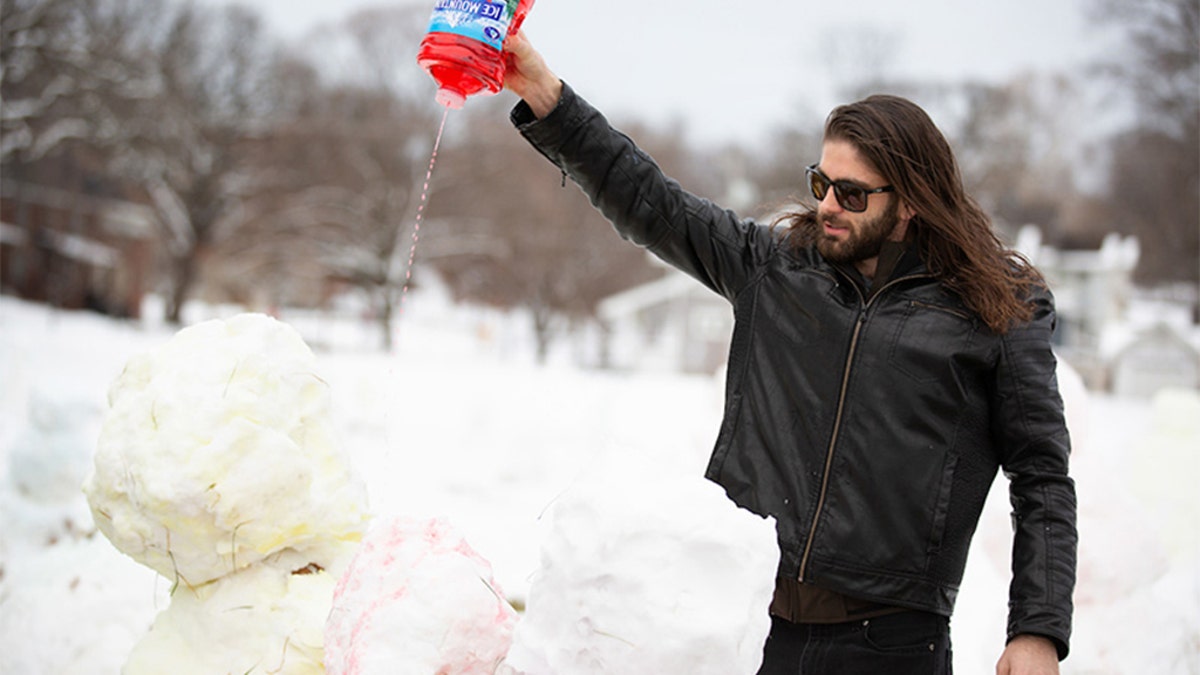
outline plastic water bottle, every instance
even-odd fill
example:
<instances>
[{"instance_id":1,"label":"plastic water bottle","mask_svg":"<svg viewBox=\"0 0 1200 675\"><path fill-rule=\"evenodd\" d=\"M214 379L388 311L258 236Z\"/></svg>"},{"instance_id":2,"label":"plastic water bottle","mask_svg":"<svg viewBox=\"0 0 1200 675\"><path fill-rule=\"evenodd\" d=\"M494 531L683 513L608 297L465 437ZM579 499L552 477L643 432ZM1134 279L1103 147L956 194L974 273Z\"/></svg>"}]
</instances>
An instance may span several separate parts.
<instances>
[{"instance_id":1,"label":"plastic water bottle","mask_svg":"<svg viewBox=\"0 0 1200 675\"><path fill-rule=\"evenodd\" d=\"M460 109L468 96L478 93L496 94L502 89L505 67L503 44L509 34L516 31L533 4L533 0L436 0L428 31L420 46L417 58L419 64L428 72L438 85L437 102L449 108Z\"/></svg>"}]
</instances>

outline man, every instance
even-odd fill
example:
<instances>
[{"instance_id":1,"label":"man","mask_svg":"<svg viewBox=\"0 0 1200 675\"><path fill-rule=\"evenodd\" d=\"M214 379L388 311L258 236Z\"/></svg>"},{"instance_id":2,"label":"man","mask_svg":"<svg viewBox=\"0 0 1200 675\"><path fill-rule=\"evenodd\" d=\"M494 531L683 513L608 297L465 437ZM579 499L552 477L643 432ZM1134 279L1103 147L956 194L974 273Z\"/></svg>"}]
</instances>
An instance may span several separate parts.
<instances>
[{"instance_id":1,"label":"man","mask_svg":"<svg viewBox=\"0 0 1200 675\"><path fill-rule=\"evenodd\" d=\"M577 183L622 234L731 300L736 318L728 366L725 414L707 474L739 505L777 520L781 560L761 673L951 673L949 622L970 543L990 485L1000 467L1009 477L1015 538L1007 642L996 670L1003 675L1056 673L1069 644L1076 543L1074 485L1067 473L1069 446L1049 338L1055 321L1052 299L1036 271L994 237L988 219L964 192L953 152L926 114L904 98L879 96L836 109L828 119L821 158L805 174L817 207L793 214L768 230L686 192L549 70L523 34L510 38L506 86L523 99L511 114L522 135Z\"/></svg>"}]
</instances>

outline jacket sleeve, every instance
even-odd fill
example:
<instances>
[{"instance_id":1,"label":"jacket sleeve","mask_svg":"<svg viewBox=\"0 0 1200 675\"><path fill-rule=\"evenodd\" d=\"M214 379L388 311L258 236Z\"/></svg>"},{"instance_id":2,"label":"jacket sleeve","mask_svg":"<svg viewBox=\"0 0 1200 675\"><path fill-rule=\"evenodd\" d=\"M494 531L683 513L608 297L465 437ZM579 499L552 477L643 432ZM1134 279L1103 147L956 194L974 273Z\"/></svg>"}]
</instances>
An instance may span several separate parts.
<instances>
[{"instance_id":1,"label":"jacket sleeve","mask_svg":"<svg viewBox=\"0 0 1200 675\"><path fill-rule=\"evenodd\" d=\"M1056 643L1060 660L1068 654L1073 606L1072 596L1075 582L1077 537L1075 486L1068 474L1070 443L1056 377L1056 360L1050 345L1055 319L1053 299L1046 290L1035 299L1035 316L1030 323L1012 329L1001 337L1001 351L996 383L994 425L1003 471L1009 480L1014 534L1012 557L1012 579L1009 596L1008 640L1022 633L1046 636Z\"/></svg>"},{"instance_id":2,"label":"jacket sleeve","mask_svg":"<svg viewBox=\"0 0 1200 675\"><path fill-rule=\"evenodd\" d=\"M512 110L511 121L529 142L576 183L623 237L643 247L730 300L748 283L756 267L774 248L769 231L684 190L678 183L665 175L653 160L628 137L611 127L605 117L564 84L563 94L555 109L539 121L522 101Z\"/></svg>"}]
</instances>

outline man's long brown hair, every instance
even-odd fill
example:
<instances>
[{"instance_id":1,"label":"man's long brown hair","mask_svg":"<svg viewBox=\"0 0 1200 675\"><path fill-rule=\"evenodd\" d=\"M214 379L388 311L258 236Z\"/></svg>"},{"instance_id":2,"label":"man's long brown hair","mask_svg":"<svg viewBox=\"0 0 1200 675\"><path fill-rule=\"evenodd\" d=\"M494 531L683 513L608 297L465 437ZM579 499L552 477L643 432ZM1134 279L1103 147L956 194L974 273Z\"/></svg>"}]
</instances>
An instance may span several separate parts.
<instances>
[{"instance_id":1,"label":"man's long brown hair","mask_svg":"<svg viewBox=\"0 0 1200 675\"><path fill-rule=\"evenodd\" d=\"M990 219L966 192L953 151L937 127L921 107L899 96L873 95L861 101L836 108L826 120L824 139L849 142L878 172L915 213L908 226L908 236L927 268L962 299L992 330L1003 333L1016 324L1029 320L1033 314L1028 299L1035 286L1045 284L1040 274L1022 255L1006 247L993 231ZM786 224L789 240L802 247L812 244L819 233L814 209L782 215L779 223Z\"/></svg>"}]
</instances>

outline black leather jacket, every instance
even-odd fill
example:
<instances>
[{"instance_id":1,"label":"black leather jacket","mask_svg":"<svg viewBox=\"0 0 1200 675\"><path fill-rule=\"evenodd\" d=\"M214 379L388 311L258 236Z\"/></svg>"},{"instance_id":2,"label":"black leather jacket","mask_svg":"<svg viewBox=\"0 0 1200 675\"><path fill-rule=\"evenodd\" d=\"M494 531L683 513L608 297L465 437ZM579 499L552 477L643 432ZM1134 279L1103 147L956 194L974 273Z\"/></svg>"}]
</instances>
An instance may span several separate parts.
<instances>
[{"instance_id":1,"label":"black leather jacket","mask_svg":"<svg viewBox=\"0 0 1200 675\"><path fill-rule=\"evenodd\" d=\"M1038 296L1032 322L997 335L919 263L898 272L868 299L848 272L827 263L815 250L786 247L773 232L684 191L627 137L611 129L604 117L567 87L556 109L539 122L522 103L512 112L513 122L531 143L575 181L624 236L687 273L733 303L735 323L728 368L724 418L707 473L741 507L776 518L781 552L780 574L863 599L951 615L970 542L998 466L1010 479L1015 537L1008 634L1032 633L1052 638L1064 657L1068 649L1076 559L1075 492L1067 472L1069 447L1050 339L1056 315L1048 291Z\"/></svg>"}]
</instances>

